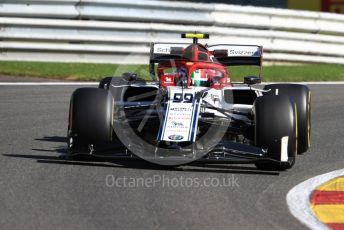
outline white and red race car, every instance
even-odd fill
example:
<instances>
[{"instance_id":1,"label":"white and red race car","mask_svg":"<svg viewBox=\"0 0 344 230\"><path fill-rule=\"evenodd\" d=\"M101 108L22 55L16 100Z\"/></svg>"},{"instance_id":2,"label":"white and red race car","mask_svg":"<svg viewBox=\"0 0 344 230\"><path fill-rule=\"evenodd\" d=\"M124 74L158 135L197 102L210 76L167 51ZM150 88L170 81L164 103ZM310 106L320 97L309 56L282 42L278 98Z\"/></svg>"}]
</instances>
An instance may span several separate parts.
<instances>
[{"instance_id":1,"label":"white and red race car","mask_svg":"<svg viewBox=\"0 0 344 230\"><path fill-rule=\"evenodd\" d=\"M262 81L260 76L245 76L243 83L232 84L227 68L236 65L251 65L262 66L262 47L251 45L201 45L197 40L209 38L208 34L182 34L182 38L192 38L194 42L181 44L152 43L149 67L152 81L145 81L139 78L133 73L125 73L119 77L106 77L99 84L99 88L79 88L72 94L69 114L68 137L68 147L70 156L82 154L91 154L95 156L124 157L138 157L154 163L166 165L178 165L196 161L218 163L253 163L260 169L284 170L293 167L297 155L307 151L310 145L311 93L307 86L295 84L273 84L263 87L253 87Z\"/></svg>"}]
</instances>

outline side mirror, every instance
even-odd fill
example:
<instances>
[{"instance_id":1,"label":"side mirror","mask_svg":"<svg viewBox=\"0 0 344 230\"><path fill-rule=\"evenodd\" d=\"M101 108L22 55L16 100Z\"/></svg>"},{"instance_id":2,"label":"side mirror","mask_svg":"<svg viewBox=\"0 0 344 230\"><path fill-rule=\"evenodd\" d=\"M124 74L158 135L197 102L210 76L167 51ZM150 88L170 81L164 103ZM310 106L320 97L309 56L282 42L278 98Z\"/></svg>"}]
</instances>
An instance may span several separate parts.
<instances>
[{"instance_id":1,"label":"side mirror","mask_svg":"<svg viewBox=\"0 0 344 230\"><path fill-rule=\"evenodd\" d=\"M125 79L127 81L136 81L137 79L137 74L135 73L126 72L122 74L123 79Z\"/></svg>"},{"instance_id":2,"label":"side mirror","mask_svg":"<svg viewBox=\"0 0 344 230\"><path fill-rule=\"evenodd\" d=\"M245 76L244 79L244 83L248 85L252 85L261 83L261 78L256 76Z\"/></svg>"}]
</instances>

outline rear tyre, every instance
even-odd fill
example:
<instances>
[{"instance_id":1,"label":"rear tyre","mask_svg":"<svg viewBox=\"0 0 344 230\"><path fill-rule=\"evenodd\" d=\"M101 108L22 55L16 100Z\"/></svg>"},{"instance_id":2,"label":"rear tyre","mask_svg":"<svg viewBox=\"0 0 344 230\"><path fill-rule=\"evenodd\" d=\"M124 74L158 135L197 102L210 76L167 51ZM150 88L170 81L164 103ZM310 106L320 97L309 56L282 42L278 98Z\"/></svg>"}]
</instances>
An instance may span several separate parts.
<instances>
[{"instance_id":1,"label":"rear tyre","mask_svg":"<svg viewBox=\"0 0 344 230\"><path fill-rule=\"evenodd\" d=\"M266 85L263 90L272 90L271 94L276 94L276 90L278 89L278 95L285 95L291 98L295 101L297 107L298 137L298 154L301 154L305 152L309 149L310 145L311 118L311 93L308 87L304 85L290 84L275 84L271 85Z\"/></svg>"},{"instance_id":2,"label":"rear tyre","mask_svg":"<svg viewBox=\"0 0 344 230\"><path fill-rule=\"evenodd\" d=\"M112 138L113 107L113 99L110 92L96 88L81 88L74 91L71 98L69 115L68 136L68 147L71 153L82 151L88 151L89 144L97 144L110 142Z\"/></svg>"},{"instance_id":3,"label":"rear tyre","mask_svg":"<svg viewBox=\"0 0 344 230\"><path fill-rule=\"evenodd\" d=\"M256 163L257 168L265 170L276 170L280 171L292 168L295 162L295 158L297 150L297 143L296 114L297 112L295 103L292 102L289 97L283 96L265 95L267 96L258 97L254 104L255 132L255 143L257 147L268 150L268 156L276 161L269 161ZM287 146L288 162L281 162L281 138L288 136L288 144Z\"/></svg>"}]
</instances>

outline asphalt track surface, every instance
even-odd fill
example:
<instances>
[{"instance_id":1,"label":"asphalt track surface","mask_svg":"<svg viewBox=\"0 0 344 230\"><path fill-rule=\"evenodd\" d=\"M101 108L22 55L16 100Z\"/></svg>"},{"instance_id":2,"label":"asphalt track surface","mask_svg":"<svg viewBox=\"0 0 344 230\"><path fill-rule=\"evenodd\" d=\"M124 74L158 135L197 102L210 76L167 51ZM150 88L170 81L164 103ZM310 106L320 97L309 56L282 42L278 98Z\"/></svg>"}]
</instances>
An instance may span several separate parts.
<instances>
[{"instance_id":1,"label":"asphalt track surface","mask_svg":"<svg viewBox=\"0 0 344 230\"><path fill-rule=\"evenodd\" d=\"M343 143L344 121L344 85L310 86L312 93L312 145L310 151L298 157L297 162L292 170L280 173L276 172L258 171L251 165L185 166L174 169L155 166L141 161L106 161L98 160L70 161L60 158L66 151L65 138L67 122L69 98L75 86L0 86L0 126L1 130L0 161L0 229L187 229L305 229L289 212L286 203L286 194L294 186L311 177L344 167ZM234 179L232 186L184 186L172 186L172 179L181 177L187 180L198 180L203 181L207 178ZM133 188L116 186L110 179L115 178L165 178L166 183ZM169 187L166 180L171 182Z\"/></svg>"}]
</instances>

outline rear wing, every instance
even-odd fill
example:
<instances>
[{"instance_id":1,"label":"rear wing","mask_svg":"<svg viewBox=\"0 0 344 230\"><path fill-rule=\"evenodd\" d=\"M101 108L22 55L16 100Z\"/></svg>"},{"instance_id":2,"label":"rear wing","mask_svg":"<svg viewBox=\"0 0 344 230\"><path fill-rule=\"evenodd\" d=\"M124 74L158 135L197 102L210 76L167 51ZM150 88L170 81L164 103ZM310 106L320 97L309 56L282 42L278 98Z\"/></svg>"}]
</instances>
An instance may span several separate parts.
<instances>
[{"instance_id":1,"label":"rear wing","mask_svg":"<svg viewBox=\"0 0 344 230\"><path fill-rule=\"evenodd\" d=\"M262 57L263 51L262 46L250 45L237 45L222 44L218 45L214 45L208 46L208 50L212 52L217 62L219 62L224 65L226 66L245 65L252 65L261 66L262 64Z\"/></svg>"},{"instance_id":2,"label":"rear wing","mask_svg":"<svg viewBox=\"0 0 344 230\"><path fill-rule=\"evenodd\" d=\"M263 50L262 46L252 45L240 45L222 44L217 45L210 45L206 47L212 57L213 62L223 64L221 65L228 66L249 65L260 66L262 69L262 62ZM151 43L150 56L150 74L153 80L155 77L155 71L154 64L157 63L170 60L189 60L183 56L183 52L191 43Z\"/></svg>"},{"instance_id":3,"label":"rear wing","mask_svg":"<svg viewBox=\"0 0 344 230\"><path fill-rule=\"evenodd\" d=\"M214 57L214 62L219 62L225 66L242 65L255 65L260 66L262 63L262 57L263 51L262 46L250 45L235 45L222 44L218 45L211 45L206 47ZM183 60L182 51L191 44L177 43L151 43L150 62L157 63L165 60L174 59Z\"/></svg>"}]
</instances>

